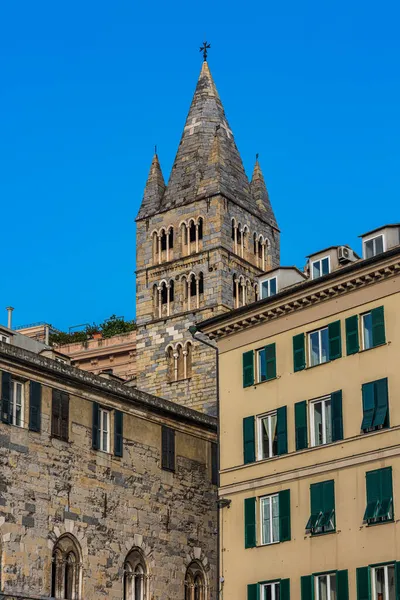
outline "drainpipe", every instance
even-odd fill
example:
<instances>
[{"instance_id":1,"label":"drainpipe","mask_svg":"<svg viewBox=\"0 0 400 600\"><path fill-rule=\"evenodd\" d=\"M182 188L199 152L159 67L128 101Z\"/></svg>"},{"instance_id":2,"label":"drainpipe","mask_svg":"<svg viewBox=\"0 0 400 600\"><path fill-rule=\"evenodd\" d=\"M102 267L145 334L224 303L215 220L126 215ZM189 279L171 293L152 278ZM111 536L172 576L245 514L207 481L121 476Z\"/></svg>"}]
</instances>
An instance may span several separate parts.
<instances>
[{"instance_id":1,"label":"drainpipe","mask_svg":"<svg viewBox=\"0 0 400 600\"><path fill-rule=\"evenodd\" d=\"M207 340L196 336L199 332L196 325L189 326L189 331L192 335L193 339L213 349L216 353L216 393L217 415L217 486L219 490L220 448L220 413L219 390L219 348ZM220 509L226 507L224 502L217 501L218 514L217 525L217 600L219 600L222 595L224 579L221 573L221 564L220 551L221 547L220 534L221 528L220 524L222 517L222 513L220 516Z\"/></svg>"},{"instance_id":2,"label":"drainpipe","mask_svg":"<svg viewBox=\"0 0 400 600\"><path fill-rule=\"evenodd\" d=\"M14 308L10 306L6 308L6 309L8 313L8 325L7 325L9 329L12 329L12 313L14 309Z\"/></svg>"}]
</instances>

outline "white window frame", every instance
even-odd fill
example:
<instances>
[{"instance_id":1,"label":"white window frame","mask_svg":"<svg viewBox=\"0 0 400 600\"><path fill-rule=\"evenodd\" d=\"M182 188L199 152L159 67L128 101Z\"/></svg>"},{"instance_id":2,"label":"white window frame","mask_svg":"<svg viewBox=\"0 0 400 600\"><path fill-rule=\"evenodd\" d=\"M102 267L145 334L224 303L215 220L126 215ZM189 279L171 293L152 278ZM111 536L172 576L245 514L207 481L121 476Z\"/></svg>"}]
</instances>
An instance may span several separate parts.
<instances>
[{"instance_id":1,"label":"white window frame","mask_svg":"<svg viewBox=\"0 0 400 600\"><path fill-rule=\"evenodd\" d=\"M363 240L363 258L366 259L366 244L369 242L373 241L373 254L371 258L378 255L375 253L376 248L376 244L375 240L380 237L382 237L382 242L383 252L387 251L386 250L386 237L383 232L379 234L375 235Z\"/></svg>"},{"instance_id":2,"label":"white window frame","mask_svg":"<svg viewBox=\"0 0 400 600\"><path fill-rule=\"evenodd\" d=\"M334 572L329 572L327 573L323 573L314 576L314 600L321 600L319 593L318 585L320 577L326 577L328 582L327 589L327 600L332 600L331 597L331 588L330 584L331 578L334 578L336 583L336 573ZM337 588L336 590L336 596L337 594Z\"/></svg>"},{"instance_id":3,"label":"white window frame","mask_svg":"<svg viewBox=\"0 0 400 600\"><path fill-rule=\"evenodd\" d=\"M257 417L257 460L265 460L273 457L278 454L273 454L273 441L271 435L271 417L273 416L277 417L277 410L265 413ZM270 453L270 457L263 457L262 454L263 420L267 418L268 420L269 447Z\"/></svg>"},{"instance_id":4,"label":"white window frame","mask_svg":"<svg viewBox=\"0 0 400 600\"><path fill-rule=\"evenodd\" d=\"M256 383L261 383L265 381L267 381L267 379L262 380L261 377L261 368L260 364L261 360L261 354L264 352L266 354L265 347L259 348L255 351L256 359ZM266 360L266 356L265 357L265 362Z\"/></svg>"},{"instance_id":5,"label":"white window frame","mask_svg":"<svg viewBox=\"0 0 400 600\"><path fill-rule=\"evenodd\" d=\"M110 453L110 442L111 420L111 411L104 409L100 407L99 410L99 450L106 453ZM104 444L104 436L105 432L107 435L106 440L106 444ZM105 430L105 423L108 426Z\"/></svg>"},{"instance_id":6,"label":"white window frame","mask_svg":"<svg viewBox=\"0 0 400 600\"><path fill-rule=\"evenodd\" d=\"M277 492L276 494L272 494L261 497L259 502L260 524L260 545L264 546L276 544L280 542L279 533L278 534L278 539L276 540L273 539L273 504L272 499L277 496L278 500L278 519L279 517L279 495ZM273 541L267 542L263 542L263 525L264 521L263 516L263 501L269 499L270 526L270 539Z\"/></svg>"},{"instance_id":7,"label":"white window frame","mask_svg":"<svg viewBox=\"0 0 400 600\"><path fill-rule=\"evenodd\" d=\"M373 344L369 348L366 348L365 342L364 325L364 317L371 315L372 310L367 312L360 315L361 327L361 333L362 349L365 350L373 348ZM371 337L372 335L372 323L371 325ZM372 341L371 339L371 345Z\"/></svg>"},{"instance_id":8,"label":"white window frame","mask_svg":"<svg viewBox=\"0 0 400 600\"><path fill-rule=\"evenodd\" d=\"M10 341L10 336L8 336L2 333L0 333L0 341L4 343L8 343L9 345Z\"/></svg>"},{"instance_id":9,"label":"white window frame","mask_svg":"<svg viewBox=\"0 0 400 600\"><path fill-rule=\"evenodd\" d=\"M332 442L327 442L327 432L326 423L327 425L326 416L326 402L331 400L331 395L327 395L313 400L309 402L310 423L311 437L311 446L314 447L325 445ZM322 403L322 436L323 440L321 444L316 444L315 433L315 423L314 408L317 403ZM331 409L332 411L332 404Z\"/></svg>"},{"instance_id":10,"label":"white window frame","mask_svg":"<svg viewBox=\"0 0 400 600\"><path fill-rule=\"evenodd\" d=\"M328 275L331 271L331 260L329 255L327 255L311 262L311 277L313 280L323 276L322 274L314 278L314 265L318 263L320 263L320 272L322 273L322 261L326 259L328 259Z\"/></svg>"},{"instance_id":11,"label":"white window frame","mask_svg":"<svg viewBox=\"0 0 400 600\"><path fill-rule=\"evenodd\" d=\"M377 569L384 569L384 585L385 589L384 596L383 600L389 600L389 585L388 568L392 566L395 570L395 564L393 563L383 565L378 565L371 568L371 576L372 574L371 580L372 578L371 584L372 600L378 600L377 598L376 583L376 579L375 574Z\"/></svg>"},{"instance_id":12,"label":"white window frame","mask_svg":"<svg viewBox=\"0 0 400 600\"><path fill-rule=\"evenodd\" d=\"M277 600L277 597L281 597L279 596L281 595L277 596L277 590L279 590L280 584L279 580L278 582L274 582L263 584L261 584L262 591L261 596L261 600L265 600L267 587L271 589L271 600Z\"/></svg>"},{"instance_id":13,"label":"white window frame","mask_svg":"<svg viewBox=\"0 0 400 600\"><path fill-rule=\"evenodd\" d=\"M329 362L329 355L325 361L321 361L322 353L322 339L321 335L323 330L328 330L328 326L327 326L319 328L320 329L314 330L308 333L308 351L309 365L310 367L315 366ZM317 362L314 366L312 363L312 352L311 335L317 333L318 333L319 349L319 362Z\"/></svg>"},{"instance_id":14,"label":"white window frame","mask_svg":"<svg viewBox=\"0 0 400 600\"><path fill-rule=\"evenodd\" d=\"M22 428L24 425L24 383L20 381L12 379L11 382L11 391L12 401L10 397L10 403L12 403L12 414L10 410L10 424ZM21 390L21 401L19 405L20 409L21 421L19 425L16 421L17 411L16 394L16 390L19 386Z\"/></svg>"},{"instance_id":15,"label":"white window frame","mask_svg":"<svg viewBox=\"0 0 400 600\"><path fill-rule=\"evenodd\" d=\"M260 292L260 299L264 299L267 298L272 297L277 294L278 294L279 289L278 288L278 277L275 276L264 280L260 281L259 294ZM276 282L276 290L275 294L270 295L270 289L271 283L269 283L273 280L277 281ZM263 296L263 285L267 283L268 285L268 292L267 296Z\"/></svg>"}]
</instances>

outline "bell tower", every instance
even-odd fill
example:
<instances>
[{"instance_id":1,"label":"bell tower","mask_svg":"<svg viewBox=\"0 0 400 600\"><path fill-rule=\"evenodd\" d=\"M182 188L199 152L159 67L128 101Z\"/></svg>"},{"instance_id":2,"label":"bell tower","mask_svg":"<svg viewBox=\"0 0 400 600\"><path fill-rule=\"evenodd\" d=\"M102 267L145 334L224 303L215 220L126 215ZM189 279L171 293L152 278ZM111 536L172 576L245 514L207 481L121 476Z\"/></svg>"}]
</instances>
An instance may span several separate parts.
<instances>
[{"instance_id":1,"label":"bell tower","mask_svg":"<svg viewBox=\"0 0 400 600\"><path fill-rule=\"evenodd\" d=\"M137 284L136 295L137 321L137 386L142 390L210 414L216 414L216 352L191 338L188 328L195 323L257 300L256 276L279 265L279 232L261 169L257 158L251 181L247 177L206 59L204 60L169 180L165 183L157 153L153 158L140 209L136 219Z\"/></svg>"}]
</instances>

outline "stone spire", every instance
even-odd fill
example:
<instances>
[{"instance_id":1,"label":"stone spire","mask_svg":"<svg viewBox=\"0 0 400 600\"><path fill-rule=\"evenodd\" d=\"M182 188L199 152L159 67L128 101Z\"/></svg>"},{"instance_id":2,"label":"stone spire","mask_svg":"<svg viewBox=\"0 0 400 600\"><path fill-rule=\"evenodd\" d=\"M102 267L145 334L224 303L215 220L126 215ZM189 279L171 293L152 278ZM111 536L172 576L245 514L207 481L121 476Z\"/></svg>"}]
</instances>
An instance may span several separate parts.
<instances>
[{"instance_id":1,"label":"stone spire","mask_svg":"<svg viewBox=\"0 0 400 600\"><path fill-rule=\"evenodd\" d=\"M251 195L249 182L244 170L243 164L234 140L233 135L226 118L222 104L208 66L204 60L199 78L166 190L161 203L161 209L166 210L189 203L204 196L214 193L222 193L229 199L239 204L248 210L252 209L259 215L259 211ZM219 181L214 181L209 177L211 173L210 167L219 174ZM217 155L219 164L214 163ZM217 143L219 151L214 151Z\"/></svg>"},{"instance_id":2,"label":"stone spire","mask_svg":"<svg viewBox=\"0 0 400 600\"><path fill-rule=\"evenodd\" d=\"M278 229L277 222L273 211L268 192L262 172L258 159L258 154L257 156L250 185L252 197L258 208L258 211L263 214L263 219L269 223L275 228Z\"/></svg>"},{"instance_id":3,"label":"stone spire","mask_svg":"<svg viewBox=\"0 0 400 600\"><path fill-rule=\"evenodd\" d=\"M145 188L141 206L137 218L138 219L146 218L156 213L159 209L161 200L165 190L165 183L156 151L152 160L149 174Z\"/></svg>"}]
</instances>

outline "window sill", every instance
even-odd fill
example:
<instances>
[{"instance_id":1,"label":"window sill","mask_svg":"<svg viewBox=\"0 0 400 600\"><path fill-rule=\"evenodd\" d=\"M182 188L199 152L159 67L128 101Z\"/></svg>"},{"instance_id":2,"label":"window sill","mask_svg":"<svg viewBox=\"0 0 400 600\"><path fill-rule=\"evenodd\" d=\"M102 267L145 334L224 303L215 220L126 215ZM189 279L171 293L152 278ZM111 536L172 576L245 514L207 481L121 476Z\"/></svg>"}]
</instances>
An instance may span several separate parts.
<instances>
[{"instance_id":1,"label":"window sill","mask_svg":"<svg viewBox=\"0 0 400 600\"><path fill-rule=\"evenodd\" d=\"M315 538L328 535L339 533L336 530L336 529L333 530L324 532L316 533L312 533L308 534L310 538Z\"/></svg>"},{"instance_id":2,"label":"window sill","mask_svg":"<svg viewBox=\"0 0 400 600\"><path fill-rule=\"evenodd\" d=\"M175 381L167 381L168 385L180 384L178 383L186 382L191 380L191 377L187 377L187 378L180 379Z\"/></svg>"},{"instance_id":3,"label":"window sill","mask_svg":"<svg viewBox=\"0 0 400 600\"><path fill-rule=\"evenodd\" d=\"M243 386L243 389L255 388L260 385L273 381L279 378L279 376L275 376L275 377L258 382L252 383L251 385Z\"/></svg>"},{"instance_id":4,"label":"window sill","mask_svg":"<svg viewBox=\"0 0 400 600\"><path fill-rule=\"evenodd\" d=\"M394 518L390 518L392 519L386 519L388 520L372 523L363 523L363 525L367 527L367 528L372 527L393 523L395 522Z\"/></svg>"},{"instance_id":5,"label":"window sill","mask_svg":"<svg viewBox=\"0 0 400 600\"><path fill-rule=\"evenodd\" d=\"M279 541L272 542L268 543L260 544L254 547L258 548L262 548L272 546L274 546L281 543L280 539Z\"/></svg>"},{"instance_id":6,"label":"window sill","mask_svg":"<svg viewBox=\"0 0 400 600\"><path fill-rule=\"evenodd\" d=\"M388 342L384 342L384 343L373 346L369 348L363 348L361 349L356 353L353 354L362 354L366 352L368 352L377 348L378 348L389 345L388 344Z\"/></svg>"}]
</instances>

